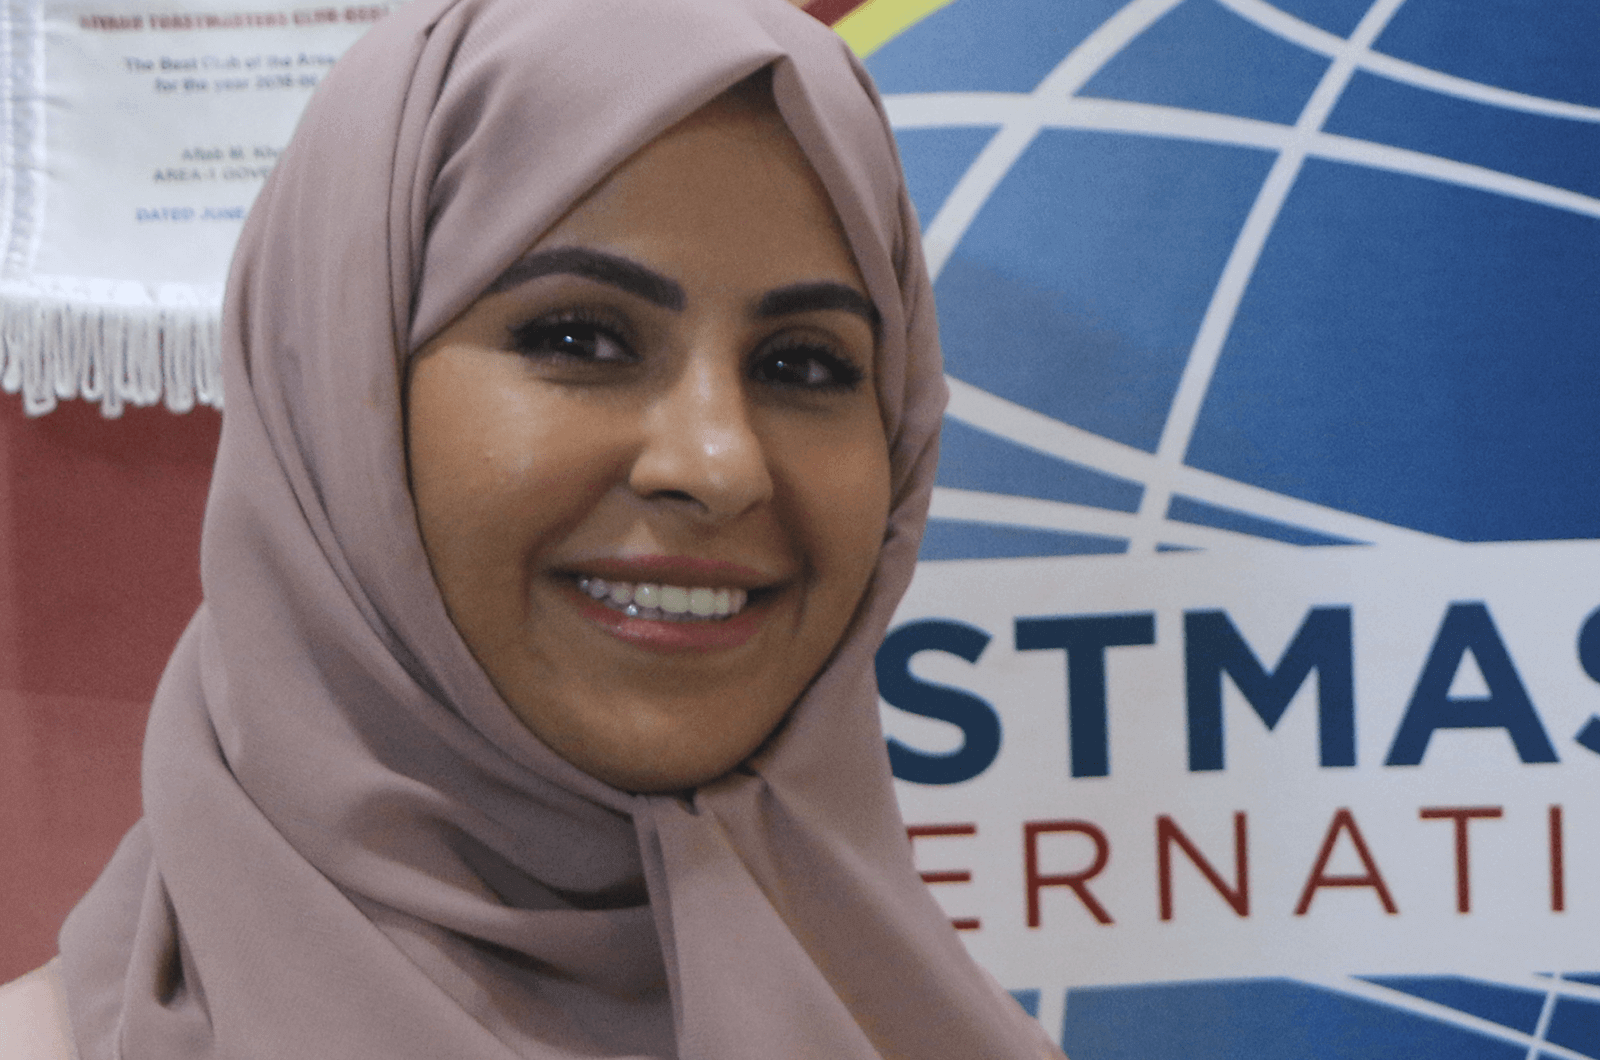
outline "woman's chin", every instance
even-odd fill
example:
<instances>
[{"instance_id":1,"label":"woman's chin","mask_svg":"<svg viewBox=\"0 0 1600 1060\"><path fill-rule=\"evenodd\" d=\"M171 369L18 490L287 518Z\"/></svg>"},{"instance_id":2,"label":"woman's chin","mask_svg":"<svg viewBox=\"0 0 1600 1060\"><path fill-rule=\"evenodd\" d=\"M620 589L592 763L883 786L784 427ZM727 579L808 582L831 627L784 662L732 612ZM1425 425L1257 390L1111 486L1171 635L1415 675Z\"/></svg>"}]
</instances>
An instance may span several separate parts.
<instances>
[{"instance_id":1,"label":"woman's chin","mask_svg":"<svg viewBox=\"0 0 1600 1060\"><path fill-rule=\"evenodd\" d=\"M617 789L638 794L659 794L688 791L710 783L732 772L754 751L754 747L710 755L704 747L686 748L678 752L656 748L642 749L636 746L598 747L589 745L567 749L552 747L556 752L583 772Z\"/></svg>"}]
</instances>

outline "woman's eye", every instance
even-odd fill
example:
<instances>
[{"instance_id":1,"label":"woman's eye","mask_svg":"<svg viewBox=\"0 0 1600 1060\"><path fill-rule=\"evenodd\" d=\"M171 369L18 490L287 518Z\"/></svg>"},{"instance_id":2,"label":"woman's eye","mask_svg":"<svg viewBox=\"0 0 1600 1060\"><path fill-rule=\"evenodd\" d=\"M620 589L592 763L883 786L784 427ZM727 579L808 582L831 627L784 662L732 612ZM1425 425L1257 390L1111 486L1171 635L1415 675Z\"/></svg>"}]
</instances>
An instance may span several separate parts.
<instances>
[{"instance_id":1,"label":"woman's eye","mask_svg":"<svg viewBox=\"0 0 1600 1060\"><path fill-rule=\"evenodd\" d=\"M511 328L511 348L524 355L539 358L551 358L590 363L630 363L637 358L616 331L606 324L581 318L541 318Z\"/></svg>"},{"instance_id":2,"label":"woman's eye","mask_svg":"<svg viewBox=\"0 0 1600 1060\"><path fill-rule=\"evenodd\" d=\"M813 390L852 390L861 380L864 374L854 363L825 345L804 343L770 349L757 358L752 374L759 381L779 386Z\"/></svg>"}]
</instances>

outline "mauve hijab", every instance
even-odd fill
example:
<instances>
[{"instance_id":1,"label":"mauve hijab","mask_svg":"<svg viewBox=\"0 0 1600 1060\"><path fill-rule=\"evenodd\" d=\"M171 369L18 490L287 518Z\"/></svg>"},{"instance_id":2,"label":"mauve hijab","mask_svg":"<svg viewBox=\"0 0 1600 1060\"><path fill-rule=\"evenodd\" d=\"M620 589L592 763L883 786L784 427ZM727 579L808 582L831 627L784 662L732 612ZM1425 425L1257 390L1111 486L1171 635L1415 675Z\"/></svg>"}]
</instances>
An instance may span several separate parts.
<instances>
[{"instance_id":1,"label":"mauve hijab","mask_svg":"<svg viewBox=\"0 0 1600 1060\"><path fill-rule=\"evenodd\" d=\"M250 215L230 275L223 331L227 409L202 542L203 603L175 652L153 704L143 764L144 815L61 932L62 960L73 1029L82 1060L189 1060L202 1057L417 1060L572 1057L1003 1059L1054 1054L1033 1023L974 966L912 868L878 723L871 658L910 576L930 494L944 393L929 285L891 137L867 77L831 31L779 0L415 0L366 36L326 78ZM401 402L405 357L475 300L578 197L652 137L750 74L769 66L779 111L828 191L882 321L878 394L891 445L893 506L877 572L841 646L775 736L741 769L688 795L629 795L583 774L544 747L504 705L450 623L429 570L406 481Z\"/></svg>"}]
</instances>

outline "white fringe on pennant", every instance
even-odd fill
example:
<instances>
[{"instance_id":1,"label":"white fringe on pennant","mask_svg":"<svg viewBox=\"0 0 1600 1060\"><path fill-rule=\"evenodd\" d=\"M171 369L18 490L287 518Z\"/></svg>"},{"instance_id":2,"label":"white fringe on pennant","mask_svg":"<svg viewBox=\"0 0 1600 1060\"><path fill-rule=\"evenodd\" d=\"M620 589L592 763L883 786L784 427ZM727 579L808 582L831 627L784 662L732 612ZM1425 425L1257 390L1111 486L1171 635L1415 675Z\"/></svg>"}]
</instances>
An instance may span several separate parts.
<instances>
[{"instance_id":1,"label":"white fringe on pennant","mask_svg":"<svg viewBox=\"0 0 1600 1060\"><path fill-rule=\"evenodd\" d=\"M33 276L26 280L0 280L0 385L7 393L21 393L26 413L37 416L53 410L59 400L77 397L98 402L105 417L118 417L126 405L147 406L162 402L174 413L188 412L200 403L220 410L223 400L219 353L221 285L161 284L151 288L140 282Z\"/></svg>"}]
</instances>

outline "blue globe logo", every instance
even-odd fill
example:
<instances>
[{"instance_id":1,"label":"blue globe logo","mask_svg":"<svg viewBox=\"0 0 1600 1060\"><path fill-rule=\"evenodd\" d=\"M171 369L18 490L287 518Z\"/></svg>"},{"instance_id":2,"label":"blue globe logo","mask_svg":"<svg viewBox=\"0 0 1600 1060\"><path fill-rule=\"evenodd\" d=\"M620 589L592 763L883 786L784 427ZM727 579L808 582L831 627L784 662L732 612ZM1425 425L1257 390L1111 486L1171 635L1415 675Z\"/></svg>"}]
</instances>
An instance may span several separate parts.
<instances>
[{"instance_id":1,"label":"blue globe logo","mask_svg":"<svg viewBox=\"0 0 1600 1060\"><path fill-rule=\"evenodd\" d=\"M1520 541L1600 537L1600 506L1587 499L1600 445L1600 105L1600 6L1567 0L956 0L887 43L867 63L887 96L928 243L954 395L926 559L1429 541Z\"/></svg>"},{"instance_id":2,"label":"blue globe logo","mask_svg":"<svg viewBox=\"0 0 1600 1060\"><path fill-rule=\"evenodd\" d=\"M1600 538L1600 511L1591 486L1600 447L1600 4L1574 0L954 0L891 40L868 59L895 125L934 274L953 396L924 560ZM1285 978L1074 988L1066 996L1062 1043L1074 1060L1183 1057L1187 1060L1600 1057L1600 972L1528 976L1519 971L1498 980L1457 976L1353 976L1309 983ZM1039 991L1017 993L1037 1014Z\"/></svg>"}]
</instances>

